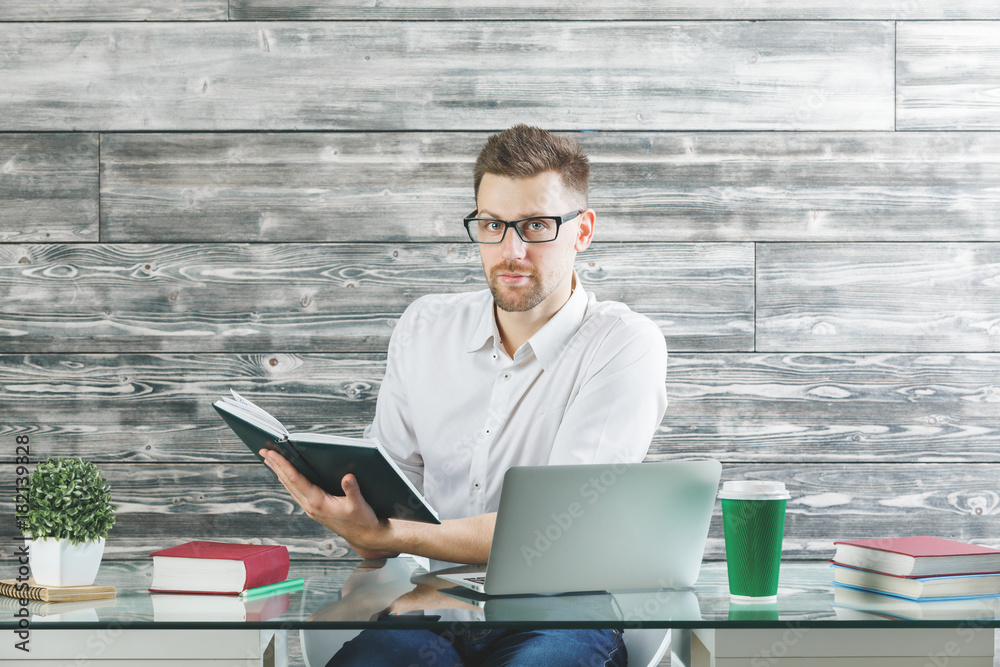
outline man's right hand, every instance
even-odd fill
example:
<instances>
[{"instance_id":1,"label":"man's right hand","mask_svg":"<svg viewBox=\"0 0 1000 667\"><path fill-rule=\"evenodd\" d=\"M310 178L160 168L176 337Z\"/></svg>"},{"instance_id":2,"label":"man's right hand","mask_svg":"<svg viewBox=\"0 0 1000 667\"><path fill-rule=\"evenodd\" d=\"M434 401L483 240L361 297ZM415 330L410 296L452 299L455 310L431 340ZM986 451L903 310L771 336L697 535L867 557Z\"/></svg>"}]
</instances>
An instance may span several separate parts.
<instances>
[{"instance_id":1,"label":"man's right hand","mask_svg":"<svg viewBox=\"0 0 1000 667\"><path fill-rule=\"evenodd\" d=\"M400 550L392 548L391 542L392 532L388 522L379 521L371 507L363 497L354 474L345 475L341 483L345 496L334 496L313 484L300 473L279 453L262 448L259 453L264 459L264 463L274 472L293 498L310 518L320 523L344 538L353 549L366 559L398 556Z\"/></svg>"},{"instance_id":2,"label":"man's right hand","mask_svg":"<svg viewBox=\"0 0 1000 667\"><path fill-rule=\"evenodd\" d=\"M307 515L344 538L350 546L364 558L381 558L407 553L438 560L459 563L487 563L496 516L492 513L442 521L440 525L397 519L379 521L371 507L363 498L355 476L349 473L341 480L345 496L333 496L311 483L277 452L261 449L259 454Z\"/></svg>"}]
</instances>

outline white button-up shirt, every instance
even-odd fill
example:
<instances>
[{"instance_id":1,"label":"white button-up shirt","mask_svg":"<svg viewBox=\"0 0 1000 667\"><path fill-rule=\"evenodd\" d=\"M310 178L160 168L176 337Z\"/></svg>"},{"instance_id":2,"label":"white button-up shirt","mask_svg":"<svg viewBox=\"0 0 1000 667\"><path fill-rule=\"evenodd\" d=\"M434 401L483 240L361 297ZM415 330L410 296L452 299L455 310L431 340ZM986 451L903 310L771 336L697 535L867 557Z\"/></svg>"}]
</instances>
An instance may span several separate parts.
<instances>
[{"instance_id":1,"label":"white button-up shirt","mask_svg":"<svg viewBox=\"0 0 1000 667\"><path fill-rule=\"evenodd\" d=\"M391 335L385 378L378 393L375 418L364 434L378 439L444 520L497 511L503 475L510 466L641 461L666 410L665 380L667 353L664 338L654 322L616 302L598 302L578 284L566 304L510 358L504 350L495 324L492 294L487 290L470 293L427 295L408 306Z\"/></svg>"}]
</instances>

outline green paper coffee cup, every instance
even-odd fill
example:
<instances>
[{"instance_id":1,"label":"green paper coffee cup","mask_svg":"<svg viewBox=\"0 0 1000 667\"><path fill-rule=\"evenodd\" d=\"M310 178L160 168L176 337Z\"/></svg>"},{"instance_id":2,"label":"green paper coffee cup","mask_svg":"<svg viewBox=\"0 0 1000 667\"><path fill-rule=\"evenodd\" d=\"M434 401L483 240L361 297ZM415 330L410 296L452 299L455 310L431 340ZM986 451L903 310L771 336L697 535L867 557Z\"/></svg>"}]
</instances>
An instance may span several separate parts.
<instances>
[{"instance_id":1,"label":"green paper coffee cup","mask_svg":"<svg viewBox=\"0 0 1000 667\"><path fill-rule=\"evenodd\" d=\"M782 482L740 481L725 482L719 495L722 507L728 577L731 600L737 602L759 603L776 600L781 556L786 504L790 497Z\"/></svg>"}]
</instances>

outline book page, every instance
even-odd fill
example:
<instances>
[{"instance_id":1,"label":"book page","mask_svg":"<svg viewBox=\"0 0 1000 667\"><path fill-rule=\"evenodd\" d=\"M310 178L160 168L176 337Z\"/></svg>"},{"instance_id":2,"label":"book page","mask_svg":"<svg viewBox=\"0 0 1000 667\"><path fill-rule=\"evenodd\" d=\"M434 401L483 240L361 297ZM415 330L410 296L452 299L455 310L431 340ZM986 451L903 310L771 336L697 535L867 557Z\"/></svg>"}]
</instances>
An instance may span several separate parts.
<instances>
[{"instance_id":1,"label":"book page","mask_svg":"<svg viewBox=\"0 0 1000 667\"><path fill-rule=\"evenodd\" d=\"M232 401L228 401L225 399L221 399L212 404L217 408L232 415L238 419L268 434L276 441L285 441L288 437L288 433L279 422L275 428L275 420L266 420L251 412L241 405Z\"/></svg>"},{"instance_id":2,"label":"book page","mask_svg":"<svg viewBox=\"0 0 1000 667\"><path fill-rule=\"evenodd\" d=\"M306 442L322 444L331 444L345 446L356 447L375 448L375 443L371 441L362 439L318 433L295 433L289 437L294 442Z\"/></svg>"},{"instance_id":3,"label":"book page","mask_svg":"<svg viewBox=\"0 0 1000 667\"><path fill-rule=\"evenodd\" d=\"M231 389L232 397L223 397L222 400L226 404L240 408L243 413L251 415L256 418L257 423L262 422L270 426L270 430L287 437L288 431L274 416Z\"/></svg>"}]
</instances>

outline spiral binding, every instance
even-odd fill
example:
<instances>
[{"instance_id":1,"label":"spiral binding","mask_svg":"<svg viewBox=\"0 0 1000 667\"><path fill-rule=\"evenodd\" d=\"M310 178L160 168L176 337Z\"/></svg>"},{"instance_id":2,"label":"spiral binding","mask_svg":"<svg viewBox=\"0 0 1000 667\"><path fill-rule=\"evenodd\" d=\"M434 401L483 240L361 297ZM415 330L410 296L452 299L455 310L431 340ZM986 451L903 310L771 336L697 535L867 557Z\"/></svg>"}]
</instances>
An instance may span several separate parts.
<instances>
[{"instance_id":1,"label":"spiral binding","mask_svg":"<svg viewBox=\"0 0 1000 667\"><path fill-rule=\"evenodd\" d=\"M45 588L20 583L16 584L0 583L0 595L8 597L33 600L42 601L46 601L47 596Z\"/></svg>"}]
</instances>

